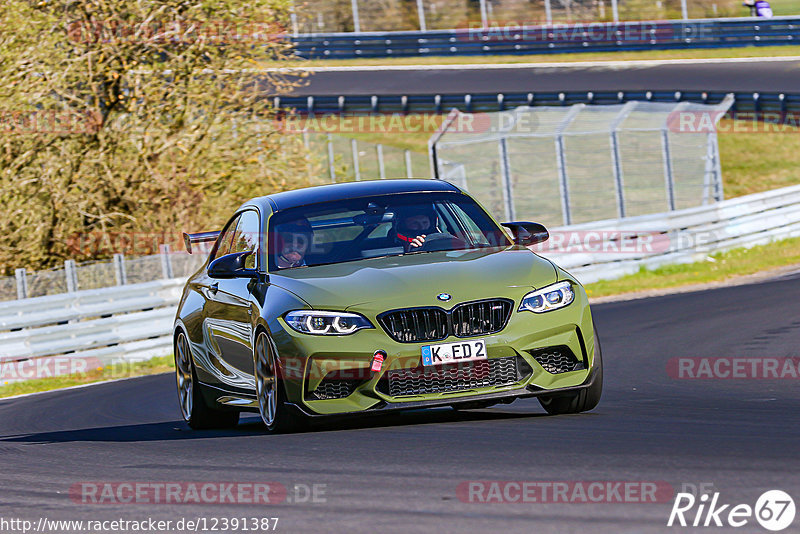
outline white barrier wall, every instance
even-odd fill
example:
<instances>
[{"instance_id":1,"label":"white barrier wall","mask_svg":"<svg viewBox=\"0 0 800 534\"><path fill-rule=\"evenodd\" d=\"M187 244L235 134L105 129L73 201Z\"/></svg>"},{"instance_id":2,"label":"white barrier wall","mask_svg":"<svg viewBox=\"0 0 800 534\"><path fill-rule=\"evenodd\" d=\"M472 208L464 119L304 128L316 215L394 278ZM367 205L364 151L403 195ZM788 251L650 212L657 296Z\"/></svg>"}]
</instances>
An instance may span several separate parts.
<instances>
[{"instance_id":1,"label":"white barrier wall","mask_svg":"<svg viewBox=\"0 0 800 534\"><path fill-rule=\"evenodd\" d=\"M562 266L584 283L617 278L637 272L642 265L650 269L669 264L689 263L703 260L713 253L739 247L747 247L787 238L800 236L800 185L731 199L708 205L664 213L600 221L550 229L552 239L533 249Z\"/></svg>"}]
</instances>

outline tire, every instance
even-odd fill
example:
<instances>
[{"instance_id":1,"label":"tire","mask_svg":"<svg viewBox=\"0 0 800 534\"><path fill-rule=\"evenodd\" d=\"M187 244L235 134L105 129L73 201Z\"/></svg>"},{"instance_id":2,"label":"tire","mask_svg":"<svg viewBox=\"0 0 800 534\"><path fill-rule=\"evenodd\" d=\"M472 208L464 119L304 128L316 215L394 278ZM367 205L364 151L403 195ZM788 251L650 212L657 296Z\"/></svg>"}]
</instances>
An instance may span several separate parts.
<instances>
[{"instance_id":1,"label":"tire","mask_svg":"<svg viewBox=\"0 0 800 534\"><path fill-rule=\"evenodd\" d=\"M299 430L303 425L300 416L294 413L288 408L285 389L280 376L275 350L266 334L262 331L257 335L254 347L254 375L256 386L256 390L261 418L270 433L289 433Z\"/></svg>"},{"instance_id":2,"label":"tire","mask_svg":"<svg viewBox=\"0 0 800 534\"><path fill-rule=\"evenodd\" d=\"M596 360L595 364L596 368L594 381L591 385L571 394L554 396L543 396L539 397L539 402L549 415L573 414L588 411L594 409L598 404L602 395L603 375L603 366L599 339L595 332L595 356Z\"/></svg>"},{"instance_id":3,"label":"tire","mask_svg":"<svg viewBox=\"0 0 800 534\"><path fill-rule=\"evenodd\" d=\"M175 358L176 378L179 404L183 418L192 429L208 429L231 428L237 426L239 419L239 412L234 410L219 410L208 406L202 394L202 386L197 379L197 375L186 336L182 331L176 339Z\"/></svg>"}]
</instances>

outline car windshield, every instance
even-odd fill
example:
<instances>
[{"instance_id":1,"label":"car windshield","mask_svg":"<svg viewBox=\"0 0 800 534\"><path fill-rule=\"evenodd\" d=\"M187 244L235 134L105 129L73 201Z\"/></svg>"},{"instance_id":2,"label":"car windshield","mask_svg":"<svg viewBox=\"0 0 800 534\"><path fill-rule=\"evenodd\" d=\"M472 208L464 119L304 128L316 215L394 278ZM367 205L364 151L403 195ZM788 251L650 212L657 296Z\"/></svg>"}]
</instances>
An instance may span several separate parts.
<instances>
[{"instance_id":1,"label":"car windshield","mask_svg":"<svg viewBox=\"0 0 800 534\"><path fill-rule=\"evenodd\" d=\"M360 260L362 259L439 251L458 250L510 246L511 242L502 230L472 198L459 193L406 193L408 194L366 197L327 202L298 207L279 212L269 219L269 271Z\"/></svg>"}]
</instances>

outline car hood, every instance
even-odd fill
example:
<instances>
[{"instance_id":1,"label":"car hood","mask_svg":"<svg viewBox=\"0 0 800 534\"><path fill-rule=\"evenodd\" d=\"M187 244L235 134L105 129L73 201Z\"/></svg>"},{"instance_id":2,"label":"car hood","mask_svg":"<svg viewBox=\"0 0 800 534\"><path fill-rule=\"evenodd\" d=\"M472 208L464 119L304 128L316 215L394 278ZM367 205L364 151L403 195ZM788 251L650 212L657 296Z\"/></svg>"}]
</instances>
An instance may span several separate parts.
<instances>
[{"instance_id":1,"label":"car hood","mask_svg":"<svg viewBox=\"0 0 800 534\"><path fill-rule=\"evenodd\" d=\"M361 260L336 264L298 268L270 274L271 283L296 294L313 308L339 310L357 307L361 311L381 311L399 307L438 306L448 308L457 303L499 296L512 297L531 289L554 283L557 275L553 264L523 247L516 246L505 249L431 252ZM440 293L449 293L452 298L445 303L436 298Z\"/></svg>"}]
</instances>

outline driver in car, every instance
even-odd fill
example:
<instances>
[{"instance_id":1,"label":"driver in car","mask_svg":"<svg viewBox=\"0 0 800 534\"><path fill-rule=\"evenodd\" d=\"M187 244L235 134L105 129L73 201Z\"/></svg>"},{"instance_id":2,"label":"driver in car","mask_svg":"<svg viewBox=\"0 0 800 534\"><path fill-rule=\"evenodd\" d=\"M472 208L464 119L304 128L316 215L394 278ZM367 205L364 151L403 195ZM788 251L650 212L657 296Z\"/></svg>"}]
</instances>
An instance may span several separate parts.
<instances>
[{"instance_id":1,"label":"driver in car","mask_svg":"<svg viewBox=\"0 0 800 534\"><path fill-rule=\"evenodd\" d=\"M275 246L274 251L276 255L276 261L278 268L289 268L306 266L305 256L313 240L313 230L308 220L304 218L301 218L277 225L275 229Z\"/></svg>"},{"instance_id":2,"label":"driver in car","mask_svg":"<svg viewBox=\"0 0 800 534\"><path fill-rule=\"evenodd\" d=\"M394 235L396 240L404 247L405 252L421 248L424 244L426 237L431 234L440 232L436 227L437 217L434 207L431 205L410 205L396 208Z\"/></svg>"}]
</instances>

